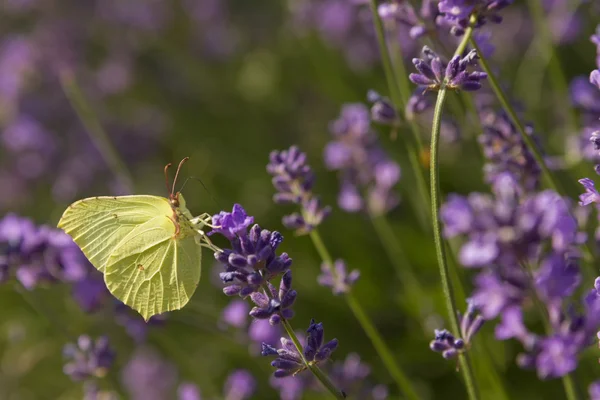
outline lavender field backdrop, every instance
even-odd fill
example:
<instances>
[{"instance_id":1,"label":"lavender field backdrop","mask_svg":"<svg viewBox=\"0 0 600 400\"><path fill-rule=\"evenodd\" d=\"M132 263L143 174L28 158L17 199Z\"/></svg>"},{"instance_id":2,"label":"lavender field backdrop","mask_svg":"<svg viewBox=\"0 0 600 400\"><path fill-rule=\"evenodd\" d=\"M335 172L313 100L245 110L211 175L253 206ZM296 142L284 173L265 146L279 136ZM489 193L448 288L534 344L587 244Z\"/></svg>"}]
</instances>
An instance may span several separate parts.
<instances>
[{"instance_id":1,"label":"lavender field backdrop","mask_svg":"<svg viewBox=\"0 0 600 400\"><path fill-rule=\"evenodd\" d=\"M0 0L0 400L58 399L231 400L258 399L591 399L600 400L600 261L598 218L600 159L600 5L594 0L288 0L281 2L233 0ZM209 237L216 247L203 251L202 279L191 301L181 309L152 317L149 321L111 295L100 272L94 268L71 238L55 226L68 205L87 196L149 194L167 197L162 167L189 156L178 181L192 214L213 214Z\"/></svg>"}]
</instances>

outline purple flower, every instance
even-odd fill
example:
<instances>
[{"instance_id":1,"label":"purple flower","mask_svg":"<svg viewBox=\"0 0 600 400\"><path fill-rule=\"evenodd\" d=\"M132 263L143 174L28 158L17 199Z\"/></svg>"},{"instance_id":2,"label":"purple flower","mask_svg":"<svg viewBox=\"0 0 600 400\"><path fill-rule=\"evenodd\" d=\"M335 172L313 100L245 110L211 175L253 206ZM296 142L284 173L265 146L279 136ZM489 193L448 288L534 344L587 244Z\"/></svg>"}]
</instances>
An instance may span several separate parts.
<instances>
[{"instance_id":1,"label":"purple flower","mask_svg":"<svg viewBox=\"0 0 600 400\"><path fill-rule=\"evenodd\" d=\"M85 257L79 248L67 234L60 230L51 228L47 226L36 226L29 219L20 217L14 214L7 214L0 222L0 283L13 274L26 289L31 290L41 283L51 283L60 281L77 284L84 281L96 279L98 273ZM95 286L93 293L88 293L84 296L75 290L74 294L84 309L90 309L96 307L102 296L101 290Z\"/></svg>"},{"instance_id":2,"label":"purple flower","mask_svg":"<svg viewBox=\"0 0 600 400\"><path fill-rule=\"evenodd\" d=\"M282 337L281 340L281 348L277 349L263 342L261 355L266 356L278 356L271 364L275 368L274 377L281 378L297 374L307 369L302 357L295 346L292 340ZM316 323L312 319L310 325L307 331L307 336L303 351L304 358L307 362L317 364L323 362L329 358L338 345L337 339L333 339L326 343L324 341L324 331L322 323Z\"/></svg>"},{"instance_id":3,"label":"purple flower","mask_svg":"<svg viewBox=\"0 0 600 400\"><path fill-rule=\"evenodd\" d=\"M380 146L376 135L371 128L369 110L362 104L348 104L343 106L339 118L330 123L330 131L334 140L327 145L324 152L325 165L328 169L339 171L340 175L340 191L338 197L338 205L347 212L356 212L364 210L376 215L381 215L391 210L398 204L399 200L394 188L400 178L400 168L397 163L391 160Z\"/></svg>"},{"instance_id":4,"label":"purple flower","mask_svg":"<svg viewBox=\"0 0 600 400\"><path fill-rule=\"evenodd\" d=\"M245 400L251 398L256 389L256 381L252 375L247 370L239 369L232 372L227 378L224 386L223 393L224 393L223 398L226 400Z\"/></svg>"},{"instance_id":5,"label":"purple flower","mask_svg":"<svg viewBox=\"0 0 600 400\"><path fill-rule=\"evenodd\" d=\"M600 195L596 189L594 182L588 178L584 178L577 181L584 186L586 192L579 196L580 201L579 204L583 206L588 205L592 203L596 203L600 204Z\"/></svg>"},{"instance_id":6,"label":"purple flower","mask_svg":"<svg viewBox=\"0 0 600 400\"><path fill-rule=\"evenodd\" d=\"M306 161L306 154L301 152L296 146L292 146L288 150L276 151L271 152L267 172L273 176L272 182L278 193L274 195L274 201L279 204L290 203L301 205L301 212L288 215L283 218L283 223L287 228L296 230L297 234L307 234L315 228L330 214L331 210L329 206L322 207L319 198L311 194L314 182L314 174Z\"/></svg>"},{"instance_id":7,"label":"purple flower","mask_svg":"<svg viewBox=\"0 0 600 400\"><path fill-rule=\"evenodd\" d=\"M537 189L540 183L541 170L535 159L507 115L503 113L498 113L491 111L483 111L480 116L484 130L478 139L483 148L484 155L487 161L484 167L485 176L487 181L492 184L498 177L507 172L515 176L525 191L531 191ZM531 127L527 125L526 132L537 144L537 139Z\"/></svg>"},{"instance_id":8,"label":"purple flower","mask_svg":"<svg viewBox=\"0 0 600 400\"><path fill-rule=\"evenodd\" d=\"M442 353L442 356L447 359L454 358L459 354L467 350L474 336L481 328L486 320L482 316L477 314L477 308L473 300L467 299L468 306L465 315L459 315L460 325L460 333L462 338L456 339L453 334L446 330L435 330L435 338L430 344L431 350Z\"/></svg>"},{"instance_id":9,"label":"purple flower","mask_svg":"<svg viewBox=\"0 0 600 400\"><path fill-rule=\"evenodd\" d=\"M536 365L540 379L544 379L562 377L575 370L577 366L577 356L580 351L580 347L572 335L553 335L542 340L540 343L541 350L537 356Z\"/></svg>"},{"instance_id":10,"label":"purple flower","mask_svg":"<svg viewBox=\"0 0 600 400\"><path fill-rule=\"evenodd\" d=\"M199 388L195 384L187 382L179 384L177 391L177 400L201 400L201 396Z\"/></svg>"},{"instance_id":11,"label":"purple flower","mask_svg":"<svg viewBox=\"0 0 600 400\"><path fill-rule=\"evenodd\" d=\"M334 294L337 295L349 292L360 276L360 272L355 269L348 273L344 260L338 259L331 265L327 263L322 263L321 268L322 273L317 278L319 284L323 286L331 288Z\"/></svg>"},{"instance_id":12,"label":"purple flower","mask_svg":"<svg viewBox=\"0 0 600 400\"><path fill-rule=\"evenodd\" d=\"M212 224L216 227L208 234L210 235L218 233L230 240L234 239L239 234L245 234L249 226L251 226L254 222L254 217L248 215L242 206L238 204L234 204L232 212L228 212L222 211L212 217Z\"/></svg>"},{"instance_id":13,"label":"purple flower","mask_svg":"<svg viewBox=\"0 0 600 400\"><path fill-rule=\"evenodd\" d=\"M221 316L221 321L227 326L231 326L238 329L244 328L246 326L248 318L248 313L250 310L248 303L243 300L237 299L230 302L223 310Z\"/></svg>"},{"instance_id":14,"label":"purple flower","mask_svg":"<svg viewBox=\"0 0 600 400\"><path fill-rule=\"evenodd\" d=\"M415 39L422 37L430 33L436 33L435 30L441 26L445 25L440 13L434 0L426 0L422 1L420 9L418 11L409 3L398 0L390 0L382 3L378 6L378 12L380 17L385 21L392 20L408 28L410 38Z\"/></svg>"},{"instance_id":15,"label":"purple flower","mask_svg":"<svg viewBox=\"0 0 600 400\"><path fill-rule=\"evenodd\" d=\"M122 382L130 398L137 399L158 400L170 398L176 384L177 378L177 372L174 365L162 359L159 354L150 348L142 347L137 347L131 358L122 370Z\"/></svg>"},{"instance_id":16,"label":"purple flower","mask_svg":"<svg viewBox=\"0 0 600 400\"><path fill-rule=\"evenodd\" d=\"M595 381L590 384L588 389L588 393L590 397L590 400L600 400L600 381Z\"/></svg>"},{"instance_id":17,"label":"purple flower","mask_svg":"<svg viewBox=\"0 0 600 400\"><path fill-rule=\"evenodd\" d=\"M114 306L115 320L118 324L125 328L125 331L137 344L145 342L150 328L153 327L163 326L167 319L167 314L165 313L153 316L146 322L138 313L133 312L131 308L119 301L116 301Z\"/></svg>"},{"instance_id":18,"label":"purple flower","mask_svg":"<svg viewBox=\"0 0 600 400\"><path fill-rule=\"evenodd\" d=\"M388 98L382 96L374 90L369 90L367 94L367 101L371 103L370 114L371 120L377 123L385 125L395 125L399 122L399 118L394 106Z\"/></svg>"},{"instance_id":19,"label":"purple flower","mask_svg":"<svg viewBox=\"0 0 600 400\"><path fill-rule=\"evenodd\" d=\"M63 369L64 373L70 376L73 381L80 381L95 377L104 377L108 372L114 361L115 355L109 345L108 338L103 336L98 338L94 341L88 335L81 335L78 339L76 344L70 343L64 346L63 354L67 362Z\"/></svg>"},{"instance_id":20,"label":"purple flower","mask_svg":"<svg viewBox=\"0 0 600 400\"><path fill-rule=\"evenodd\" d=\"M422 51L424 59L414 58L412 61L419 73L412 73L408 76L412 82L422 87L427 91L436 91L443 87L453 90L475 91L481 88L481 80L486 79L488 74L479 71L467 72L467 67L477 64L478 57L476 50L471 50L465 57L455 56L447 64L441 60L441 58L428 47L424 46Z\"/></svg>"},{"instance_id":21,"label":"purple flower","mask_svg":"<svg viewBox=\"0 0 600 400\"><path fill-rule=\"evenodd\" d=\"M511 4L514 0L441 0L438 5L440 11L446 19L454 25L451 32L457 36L464 34L466 28L470 25L470 17L474 15L475 19L474 28L479 28L488 22L496 23L500 23L503 19L497 12Z\"/></svg>"},{"instance_id":22,"label":"purple flower","mask_svg":"<svg viewBox=\"0 0 600 400\"><path fill-rule=\"evenodd\" d=\"M600 89L600 70L598 69L594 70L593 70L590 75L590 82L599 89Z\"/></svg>"},{"instance_id":23,"label":"purple flower","mask_svg":"<svg viewBox=\"0 0 600 400\"><path fill-rule=\"evenodd\" d=\"M256 305L250 312L251 316L257 319L269 319L270 325L277 325L281 320L281 318L289 319L293 317L295 312L291 309L297 296L297 292L291 288L292 276L290 269L283 274L280 282L279 291L269 282L265 283L270 293L254 292L250 294L251 299Z\"/></svg>"},{"instance_id":24,"label":"purple flower","mask_svg":"<svg viewBox=\"0 0 600 400\"><path fill-rule=\"evenodd\" d=\"M371 368L363 362L358 354L354 353L349 353L343 361L336 361L332 366L330 376L333 382L347 394L348 398L367 399L371 399L375 400L388 398L387 387L380 385L374 386L367 380L371 372Z\"/></svg>"},{"instance_id":25,"label":"purple flower","mask_svg":"<svg viewBox=\"0 0 600 400\"><path fill-rule=\"evenodd\" d=\"M277 248L284 238L280 233L261 229L259 225L255 225L247 232L248 223L254 219L248 217L241 206L235 205L233 211L238 213L240 223L227 223L224 228L220 228L214 231L230 239L231 248L220 251L214 254L216 260L225 266L225 272L220 273L220 277L223 283L231 284L223 289L225 294L229 296L239 295L245 297L258 290L261 285L288 270L292 263L287 253L283 253L279 256L275 254ZM212 220L230 221L234 220L231 213L223 212L214 216Z\"/></svg>"}]
</instances>

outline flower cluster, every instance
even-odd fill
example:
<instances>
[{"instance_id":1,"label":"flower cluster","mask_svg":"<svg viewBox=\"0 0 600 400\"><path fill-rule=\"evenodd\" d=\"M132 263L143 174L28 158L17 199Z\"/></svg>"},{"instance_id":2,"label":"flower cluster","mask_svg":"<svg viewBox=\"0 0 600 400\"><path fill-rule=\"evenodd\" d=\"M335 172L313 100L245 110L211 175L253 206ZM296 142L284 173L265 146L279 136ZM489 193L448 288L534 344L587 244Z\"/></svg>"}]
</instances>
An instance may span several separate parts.
<instances>
[{"instance_id":1,"label":"flower cluster","mask_svg":"<svg viewBox=\"0 0 600 400\"><path fill-rule=\"evenodd\" d=\"M361 272L355 269L350 272L349 273L346 267L346 263L342 259L338 259L331 265L325 262L321 265L321 273L318 277L318 281L320 285L331 288L333 293L336 295L348 293L359 278Z\"/></svg>"},{"instance_id":2,"label":"flower cluster","mask_svg":"<svg viewBox=\"0 0 600 400\"><path fill-rule=\"evenodd\" d=\"M270 155L270 162L267 166L267 171L273 176L272 180L274 187L279 191L274 196L274 201L279 204L293 203L301 206L301 212L288 215L283 218L283 224L289 229L294 229L299 234L307 234L316 227L330 214L331 210L329 206L322 207L319 198L311 193L314 183L314 174L306 161L306 154L300 151L297 146L292 146L288 150L272 151Z\"/></svg>"},{"instance_id":3,"label":"flower cluster","mask_svg":"<svg viewBox=\"0 0 600 400\"><path fill-rule=\"evenodd\" d=\"M338 345L337 339L333 339L326 343L324 341L324 331L322 323L316 323L312 319L307 332L306 342L303 348L303 354L300 354L292 340L284 337L281 338L281 348L277 349L268 344L264 343L262 347L262 356L278 356L271 364L276 370L273 376L280 378L298 374L308 368L305 361L310 364L317 364L328 359L336 349Z\"/></svg>"},{"instance_id":4,"label":"flower cluster","mask_svg":"<svg viewBox=\"0 0 600 400\"><path fill-rule=\"evenodd\" d=\"M422 1L420 9L418 11L408 2L397 0L391 0L381 3L378 7L378 15L385 21L392 20L397 23L404 25L409 28L409 35L413 40L424 36L431 32L435 32L438 27L446 22L444 18L440 18L441 14L434 0L426 0Z\"/></svg>"},{"instance_id":5,"label":"flower cluster","mask_svg":"<svg viewBox=\"0 0 600 400\"><path fill-rule=\"evenodd\" d=\"M37 226L29 219L20 217L14 214L7 214L0 222L0 283L7 280L13 275L27 290L32 290L42 284L62 282L71 284L73 297L85 312L91 312L100 308L108 297L108 293L101 275L88 261L79 248L67 234L60 230L46 226Z\"/></svg>"},{"instance_id":6,"label":"flower cluster","mask_svg":"<svg viewBox=\"0 0 600 400\"><path fill-rule=\"evenodd\" d=\"M459 36L463 35L467 27L471 25L476 28L480 27L488 22L497 23L502 22L502 17L497 13L502 9L513 3L513 0L441 0L438 5L440 11L445 18L454 25L451 31L454 35ZM474 17L474 24L469 20Z\"/></svg>"},{"instance_id":7,"label":"flower cluster","mask_svg":"<svg viewBox=\"0 0 600 400\"><path fill-rule=\"evenodd\" d=\"M488 109L481 111L480 116L483 131L478 139L483 148L483 152L487 162L484 167L485 178L488 183L493 184L497 178L507 172L514 176L522 189L527 192L535 191L540 185L541 170L535 159L510 119L504 112L496 112ZM537 145L537 139L531 126L526 126L526 132Z\"/></svg>"},{"instance_id":8,"label":"flower cluster","mask_svg":"<svg viewBox=\"0 0 600 400\"><path fill-rule=\"evenodd\" d=\"M538 376L542 379L561 377L572 372L576 369L578 355L593 343L597 332L600 327L600 295L598 291L600 287L600 277L595 280L595 287L582 300L581 312L574 311L572 306L562 310L559 304L547 302L549 321L551 333L544 337L528 331L523 322L522 310L513 307L503 314L502 323L496 327L496 336L500 339L516 338L522 342L526 352L518 355L517 362L522 368L537 369Z\"/></svg>"},{"instance_id":9,"label":"flower cluster","mask_svg":"<svg viewBox=\"0 0 600 400\"><path fill-rule=\"evenodd\" d=\"M414 83L422 87L427 91L436 91L443 87L453 90L475 91L481 88L481 81L487 78L487 74L479 71L468 71L467 67L472 66L477 64L478 57L476 51L472 50L463 57L456 55L447 64L434 52L429 47L424 46L422 52L424 59L414 58L412 61L419 73L411 73L408 78Z\"/></svg>"},{"instance_id":10,"label":"flower cluster","mask_svg":"<svg viewBox=\"0 0 600 400\"><path fill-rule=\"evenodd\" d=\"M492 319L500 315L503 321L496 329L496 338L501 339L518 338L528 353L520 357L519 366L537 368L539 376L544 378L561 376L568 372L577 362L577 355L589 344L590 332L597 328L597 301L589 296L584 303L585 313L576 316L569 306L571 298L581 281L578 265L579 254L576 247L585 240L585 235L579 232L568 202L552 191L544 191L537 193L523 193L516 178L507 172L498 176L493 185L493 195L473 193L466 197L451 195L441 210L446 237L464 236L469 240L461 247L459 255L461 263L466 267L482 269L475 279L475 290L472 296L485 319ZM524 306L537 298L545 307L541 312L550 316L551 331L544 337L529 333L520 319ZM578 324L586 320L584 328Z\"/></svg>"},{"instance_id":11,"label":"flower cluster","mask_svg":"<svg viewBox=\"0 0 600 400\"><path fill-rule=\"evenodd\" d=\"M239 295L245 297L260 290L261 286L275 277L287 271L293 262L286 252L276 256L277 248L284 238L279 232L262 229L256 223L248 232L248 227L253 223L254 219L248 216L241 205L235 204L231 213L223 211L213 216L212 221L214 228L211 234L218 233L230 240L231 248L216 252L214 256L225 268L225 272L220 273L220 277L223 282L229 284L223 290L226 295L231 296Z\"/></svg>"},{"instance_id":12,"label":"flower cluster","mask_svg":"<svg viewBox=\"0 0 600 400\"><path fill-rule=\"evenodd\" d=\"M367 101L371 104L370 113L372 121L381 124L394 126L399 123L399 116L390 100L386 97L382 96L374 90L369 90L367 94Z\"/></svg>"},{"instance_id":13,"label":"flower cluster","mask_svg":"<svg viewBox=\"0 0 600 400\"><path fill-rule=\"evenodd\" d=\"M347 104L342 108L340 117L330 124L330 132L335 139L327 145L324 152L325 165L331 170L340 171L341 187L338 197L338 204L343 210L350 212L367 211L375 215L381 215L393 209L400 201L393 187L398 183L401 171L399 165L390 159L381 147L375 134L371 128L371 122L369 110L364 104Z\"/></svg>"},{"instance_id":14,"label":"flower cluster","mask_svg":"<svg viewBox=\"0 0 600 400\"><path fill-rule=\"evenodd\" d=\"M468 300L468 307L465 315L459 315L460 325L460 334L461 338L457 339L447 330L435 330L435 339L430 343L430 347L433 351L441 353L444 358L448 359L455 358L458 354L467 350L474 336L481 328L486 320L483 317L477 314L477 309L476 304L472 301Z\"/></svg>"},{"instance_id":15,"label":"flower cluster","mask_svg":"<svg viewBox=\"0 0 600 400\"><path fill-rule=\"evenodd\" d=\"M70 343L66 345L63 350L63 354L67 362L63 369L65 374L69 375L74 381L82 381L91 378L100 378L105 376L113 363L115 355L109 344L107 337L101 337L93 341L88 335L83 335L78 338L77 343Z\"/></svg>"},{"instance_id":16,"label":"flower cluster","mask_svg":"<svg viewBox=\"0 0 600 400\"><path fill-rule=\"evenodd\" d=\"M297 292L291 288L292 280L291 270L287 270L281 278L280 283L279 292L270 282L266 282L267 289L269 290L270 294L259 292L254 292L250 294L251 300L256 306L250 311L250 315L257 319L269 319L270 325L275 325L279 323L282 318L290 319L295 315L291 308L293 305L297 296Z\"/></svg>"}]
</instances>

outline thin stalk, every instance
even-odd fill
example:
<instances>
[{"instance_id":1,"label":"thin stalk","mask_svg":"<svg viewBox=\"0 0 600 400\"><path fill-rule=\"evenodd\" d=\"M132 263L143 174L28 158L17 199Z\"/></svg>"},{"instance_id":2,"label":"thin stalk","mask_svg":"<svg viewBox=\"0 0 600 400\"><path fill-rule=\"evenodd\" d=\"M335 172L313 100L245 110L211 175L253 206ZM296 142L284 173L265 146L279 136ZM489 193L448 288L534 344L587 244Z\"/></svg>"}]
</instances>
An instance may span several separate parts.
<instances>
[{"instance_id":1,"label":"thin stalk","mask_svg":"<svg viewBox=\"0 0 600 400\"><path fill-rule=\"evenodd\" d=\"M73 73L64 70L60 75L60 80L62 88L69 101L85 128L90 138L102 156L107 165L114 175L118 177L127 189L131 189L133 180L127 167L112 144L107 134L103 128L97 116L88 102L79 86Z\"/></svg>"},{"instance_id":2,"label":"thin stalk","mask_svg":"<svg viewBox=\"0 0 600 400\"><path fill-rule=\"evenodd\" d=\"M443 84L438 93L434 111L431 136L430 167L431 203L434 238L439 268L440 276L451 327L453 332L457 335L460 331L460 327L454 295L453 288L450 279L445 246L442 237L442 229L440 221L440 201L439 197L440 193L438 156L441 121L444 105L447 95L447 89ZM476 400L479 396L472 370L466 354L462 352L459 356L460 369L464 379L469 399ZM470 26L466 31L462 40L455 52L455 55L462 54L474 30Z\"/></svg>"},{"instance_id":3,"label":"thin stalk","mask_svg":"<svg viewBox=\"0 0 600 400\"><path fill-rule=\"evenodd\" d=\"M303 348L288 320L282 317L281 322L288 335L294 344L305 365L321 383L332 395L334 398L343 400L347 397L343 392L339 390L329 378L318 366L318 365L307 361L304 355Z\"/></svg>"},{"instance_id":4,"label":"thin stalk","mask_svg":"<svg viewBox=\"0 0 600 400\"><path fill-rule=\"evenodd\" d=\"M439 90L434 112L433 126L432 127L430 179L431 187L431 202L433 226L434 238L439 267L440 276L451 327L453 332L457 335L460 331L460 327L454 295L453 288L450 280L445 248L442 238L442 231L439 212L439 176L438 153L441 118L447 93L447 89L444 87ZM470 400L477 400L479 397L472 371L465 352L459 355L460 369L462 373Z\"/></svg>"},{"instance_id":5,"label":"thin stalk","mask_svg":"<svg viewBox=\"0 0 600 400\"><path fill-rule=\"evenodd\" d=\"M563 96L568 97L569 93L568 84L564 71L554 45L548 19L543 8L543 3L538 0L527 0L527 6L530 10L538 42L542 48L542 56L540 57L539 51L536 51L536 58L540 60L542 69L546 69L544 64L547 64L551 82L554 87L553 93ZM577 123L577 118L573 108L568 106L567 117L567 128L572 132L576 131ZM563 17L566 19L572 16L579 5L575 4L572 13L568 13Z\"/></svg>"},{"instance_id":6,"label":"thin stalk","mask_svg":"<svg viewBox=\"0 0 600 400\"><path fill-rule=\"evenodd\" d=\"M402 370L394 358L390 349L385 342L359 301L354 296L351 291L345 294L346 302L367 336L401 392L409 399L414 400L418 400L419 398L410 380ZM310 237L323 262L332 266L333 260L318 231L315 229L310 232Z\"/></svg>"},{"instance_id":7,"label":"thin stalk","mask_svg":"<svg viewBox=\"0 0 600 400\"><path fill-rule=\"evenodd\" d=\"M398 115L405 116L405 107L411 94L410 85L408 80L408 76L404 67L401 49L397 44L393 47L395 63L393 61L387 44L385 32L382 22L377 11L377 4L376 0L370 0L370 6L383 66L384 71L391 100ZM429 195L427 191L427 186L426 177L422 166L419 161L419 157L423 152L423 146L419 127L413 119L407 119L413 139L408 146L409 161L417 183L418 190L424 204L429 203ZM429 218L426 211L425 210L426 217Z\"/></svg>"},{"instance_id":8,"label":"thin stalk","mask_svg":"<svg viewBox=\"0 0 600 400\"><path fill-rule=\"evenodd\" d=\"M396 271L396 275L400 278L404 287L412 292L417 298L421 298L422 292L420 284L415 275L413 269L398 240L385 215L374 215L370 214L371 221L389 259ZM418 294L414 292L419 292Z\"/></svg>"}]
</instances>

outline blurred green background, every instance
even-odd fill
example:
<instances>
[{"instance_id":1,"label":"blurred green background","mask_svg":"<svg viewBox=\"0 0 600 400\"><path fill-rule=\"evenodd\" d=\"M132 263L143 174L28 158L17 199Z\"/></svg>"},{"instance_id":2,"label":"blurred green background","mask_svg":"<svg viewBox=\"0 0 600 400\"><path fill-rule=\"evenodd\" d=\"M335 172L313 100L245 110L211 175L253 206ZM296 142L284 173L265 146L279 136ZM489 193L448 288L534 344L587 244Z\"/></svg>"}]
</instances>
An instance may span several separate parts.
<instances>
[{"instance_id":1,"label":"blurred green background","mask_svg":"<svg viewBox=\"0 0 600 400\"><path fill-rule=\"evenodd\" d=\"M393 381L343 300L315 283L321 261L307 236L297 237L282 227L280 218L294 208L272 204L273 188L265 168L270 150L297 145L306 152L317 177L315 191L335 210L319 230L333 256L362 271L355 293L424 399L465 397L455 362L445 360L427 348L434 329L444 327L445 313L431 234L419 225L418 199L403 140L409 132L402 126L394 140L387 128L378 128L383 148L403 167L403 177L397 188L403 202L386 217L419 277L426 295L421 305L409 303L367 215L343 213L336 205L337 176L323 167L323 148L330 139L328 125L344 102L364 102L368 88L387 94L369 18L365 18L368 6L339 0L339 9L328 10L322 5L336 1L151 1L19 1L1 2L0 96L2 147L0 151L1 213L15 212L40 224L55 226L64 208L73 201L88 196L127 193L165 195L162 166L190 156L182 175L201 178L208 192L195 180L188 181L184 193L192 214L230 210L233 203L241 203L262 227L283 232L285 240L280 248L293 258L294 285L298 292L293 327L305 331L311 318L324 322L326 338L339 338L340 345L332 360L342 361L348 353L356 353L373 369L367 381L388 386L391 398L399 398ZM41 285L26 296L14 278L0 285L0 399L81 399L82 388L63 373L62 345L81 334L108 335L117 355L116 364L102 384L108 389L121 380L119 372L139 347L116 322L111 307L87 315L73 301L68 284ZM218 287L212 254L205 250L202 281L188 307L170 314L163 326L151 326L146 344L177 367L177 382L190 381L200 386L204 398L222 398L225 378L233 369L247 368L259 383L254 399L278 398L278 392L270 386L271 360L249 352L248 340L239 329L222 327L220 313L230 300ZM550 154L562 155L569 134L568 113L572 111L567 91L559 92L550 83L546 50L524 4L507 8L505 24L491 29L496 52L492 62L512 95L523 103L527 119L534 122ZM495 384L502 383L512 399L553 399L562 388L559 380L540 382L534 372L517 369L514 360L520 344L493 340L493 323L489 323L475 343L473 362L484 399L497 399ZM443 193L487 190L482 178L482 160L476 144L477 124L463 113L454 115L460 127L461 139L444 147L441 172ZM564 8L548 7L548 15L560 22L578 8L577 34L567 40L553 40L569 80L594 68L593 46L587 41L598 19L589 5L557 0ZM85 128L65 95L59 77L71 72L133 179L130 187L110 170L103 153L94 145L97 135ZM583 383L597 376L597 350L589 351L577 374ZM22 146L12 145L29 129L38 130L45 140ZM404 43L407 69L422 43ZM457 95L448 112L461 111L464 103ZM491 359L495 374L480 366L480 358ZM308 391L303 398L327 398L325 394ZM421 122L425 141L430 122ZM468 273L459 275L468 291ZM22 128L22 117L36 122ZM591 163L580 170L591 173ZM121 383L122 398L129 398ZM573 183L571 196L578 195ZM465 295L459 294L461 309ZM424 305L425 314L415 310ZM175 384L169 398L175 398Z\"/></svg>"}]
</instances>

